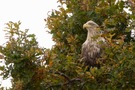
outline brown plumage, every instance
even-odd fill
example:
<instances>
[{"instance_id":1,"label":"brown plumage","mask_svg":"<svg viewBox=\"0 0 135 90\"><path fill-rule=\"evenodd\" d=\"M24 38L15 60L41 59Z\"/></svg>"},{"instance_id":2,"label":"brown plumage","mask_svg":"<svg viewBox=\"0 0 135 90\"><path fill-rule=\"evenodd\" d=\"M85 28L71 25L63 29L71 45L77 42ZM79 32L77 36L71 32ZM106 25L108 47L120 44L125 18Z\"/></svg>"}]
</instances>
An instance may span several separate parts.
<instances>
[{"instance_id":1,"label":"brown plumage","mask_svg":"<svg viewBox=\"0 0 135 90\"><path fill-rule=\"evenodd\" d=\"M87 37L85 42L83 43L82 48L82 59L85 65L91 67L98 67L98 68L100 67L97 61L97 58L99 58L101 53L101 43L99 43L105 40L101 37L100 36L101 32L100 34L99 27L99 25L92 21L90 21L86 22L83 26L83 28L86 28L88 32L87 33Z\"/></svg>"}]
</instances>

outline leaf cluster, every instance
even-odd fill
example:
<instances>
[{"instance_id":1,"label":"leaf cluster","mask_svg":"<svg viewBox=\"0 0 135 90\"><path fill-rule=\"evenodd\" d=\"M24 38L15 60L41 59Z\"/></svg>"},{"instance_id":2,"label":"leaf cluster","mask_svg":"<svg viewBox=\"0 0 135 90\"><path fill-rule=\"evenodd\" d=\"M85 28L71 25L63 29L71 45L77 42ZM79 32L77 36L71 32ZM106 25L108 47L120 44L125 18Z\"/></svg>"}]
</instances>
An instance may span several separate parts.
<instances>
[{"instance_id":1,"label":"leaf cluster","mask_svg":"<svg viewBox=\"0 0 135 90\"><path fill-rule=\"evenodd\" d=\"M38 82L37 83L36 78L34 82L33 83L33 78L35 78L35 73L37 76L39 72L40 74L39 68L41 67L40 63L42 59L41 59L44 52L44 49L39 47L34 34L27 34L28 32L27 28L25 31L19 29L21 23L20 21L16 23L10 22L6 24L7 26L5 31L6 33L6 37L8 40L5 44L5 45L0 48L0 52L4 55L5 64L3 72L4 78L12 77L14 79L12 80L13 88L14 90L18 90L31 88L35 88ZM30 83L31 85L28 84Z\"/></svg>"}]
</instances>

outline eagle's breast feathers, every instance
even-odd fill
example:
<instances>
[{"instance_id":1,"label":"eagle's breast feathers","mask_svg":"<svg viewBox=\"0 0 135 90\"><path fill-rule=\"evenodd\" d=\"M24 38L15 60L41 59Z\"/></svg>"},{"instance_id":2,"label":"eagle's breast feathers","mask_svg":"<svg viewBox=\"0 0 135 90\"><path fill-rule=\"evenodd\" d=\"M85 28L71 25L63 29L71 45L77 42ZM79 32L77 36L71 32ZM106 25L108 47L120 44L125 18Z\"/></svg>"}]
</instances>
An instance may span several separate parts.
<instances>
[{"instance_id":1,"label":"eagle's breast feathers","mask_svg":"<svg viewBox=\"0 0 135 90\"><path fill-rule=\"evenodd\" d=\"M101 50L100 45L94 44L96 43L91 43L91 42L86 40L83 44L82 47L82 58L84 61L86 65L94 67L92 66L98 66L97 62L97 58L101 57L100 56Z\"/></svg>"}]
</instances>

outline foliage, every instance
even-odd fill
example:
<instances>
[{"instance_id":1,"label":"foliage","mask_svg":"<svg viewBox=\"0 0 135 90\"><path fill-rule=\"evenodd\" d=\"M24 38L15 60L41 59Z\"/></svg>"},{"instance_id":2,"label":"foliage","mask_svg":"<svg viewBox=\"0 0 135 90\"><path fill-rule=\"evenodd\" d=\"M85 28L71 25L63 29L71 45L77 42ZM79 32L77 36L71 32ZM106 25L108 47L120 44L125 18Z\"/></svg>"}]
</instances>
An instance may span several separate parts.
<instances>
[{"instance_id":1,"label":"foliage","mask_svg":"<svg viewBox=\"0 0 135 90\"><path fill-rule=\"evenodd\" d=\"M22 31L19 27L21 23L19 22L16 23L10 22L6 24L7 26L5 32L8 32L6 33L6 37L8 40L5 46L1 47L1 52L5 57L5 64L6 64L4 69L3 72L4 77L6 78L11 76L13 79L12 83L13 85L13 89L16 90L27 89L31 88L35 88L39 86L40 81L36 81L35 76L36 75L38 75L39 71L41 68L40 61L41 63L41 55L43 55L43 49L38 46L38 42L37 42L34 34L27 34L28 32L28 30ZM36 76L36 77L40 77L38 76Z\"/></svg>"},{"instance_id":2,"label":"foliage","mask_svg":"<svg viewBox=\"0 0 135 90\"><path fill-rule=\"evenodd\" d=\"M120 1L116 2L115 0L58 0L59 4L60 2L59 10L53 10L51 15L47 17L47 25L50 30L50 32L53 36L53 39L56 43L50 53L51 58L47 60L48 64L48 71L45 80L45 85L46 89L53 90L51 89L78 90L84 90L111 89L131 89L135 88L134 78L135 72L134 68L135 62L134 57L135 59L135 49L134 44L135 44L130 37L130 30L134 28L132 24L135 18L134 16L134 12L132 8L126 1ZM99 59L99 61L106 60L105 63L101 62L101 67L100 69L94 68L89 69L91 70L87 70L87 67L83 67L83 64L79 63L80 59L81 47L82 44L86 38L86 32L82 27L84 23L89 20L93 20L101 26L101 31L104 32L102 36L106 39L106 44L108 44L104 47L104 52L102 56L103 57ZM123 9L129 7L131 7L130 9L131 10L133 14L129 14ZM66 8L63 6L66 5Z\"/></svg>"}]
</instances>

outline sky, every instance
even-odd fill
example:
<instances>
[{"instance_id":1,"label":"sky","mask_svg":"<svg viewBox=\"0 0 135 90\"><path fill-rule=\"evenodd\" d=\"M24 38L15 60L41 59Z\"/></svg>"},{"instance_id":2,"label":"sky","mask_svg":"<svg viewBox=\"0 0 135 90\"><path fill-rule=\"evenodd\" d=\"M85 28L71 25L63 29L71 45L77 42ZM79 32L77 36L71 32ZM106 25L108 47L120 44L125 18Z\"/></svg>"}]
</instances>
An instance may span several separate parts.
<instances>
[{"instance_id":1,"label":"sky","mask_svg":"<svg viewBox=\"0 0 135 90\"><path fill-rule=\"evenodd\" d=\"M22 23L20 28L21 30L28 29L29 29L29 33L33 34L33 32L36 36L38 43L39 41L39 46L47 48L51 48L54 43L51 38L53 36L47 33L47 31L49 29L46 28L44 19L48 17L47 16L48 12L52 10L53 9L57 9L58 3L57 5L57 0L0 0L0 45L3 45L6 41L5 36L4 38L5 32L2 30L4 30L6 26L5 23L8 23L9 21L16 22L21 21L21 23ZM10 87L11 85L10 78L6 80L5 80L2 82L0 82L1 85L2 83L2 86L7 87L5 86ZM2 77L0 77L1 81L2 80Z\"/></svg>"},{"instance_id":2,"label":"sky","mask_svg":"<svg viewBox=\"0 0 135 90\"><path fill-rule=\"evenodd\" d=\"M49 29L45 28L45 23L44 19L47 18L47 13L53 9L56 9L58 4L57 5L57 0L0 0L0 45L1 45L6 42L5 37L4 38L5 32L2 30L4 30L6 26L5 23L8 23L9 21L18 22L20 20L22 24L21 23L21 28L22 30L27 29L29 29L29 33L34 33L36 35L37 41L38 41L40 46L43 47L47 48L51 48L54 43L51 38L52 35L51 35L46 32Z\"/></svg>"}]
</instances>

